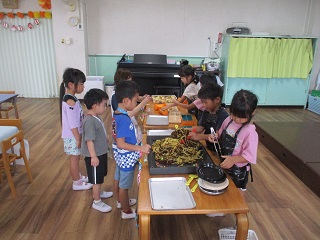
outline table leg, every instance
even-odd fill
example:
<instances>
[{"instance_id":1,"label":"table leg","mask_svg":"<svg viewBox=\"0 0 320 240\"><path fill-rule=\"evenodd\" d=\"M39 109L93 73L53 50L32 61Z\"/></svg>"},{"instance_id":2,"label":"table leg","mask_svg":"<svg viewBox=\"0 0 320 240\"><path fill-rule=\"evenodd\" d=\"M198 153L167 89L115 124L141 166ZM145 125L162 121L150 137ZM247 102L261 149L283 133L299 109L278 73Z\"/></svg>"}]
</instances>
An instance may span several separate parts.
<instances>
[{"instance_id":1,"label":"table leg","mask_svg":"<svg viewBox=\"0 0 320 240\"><path fill-rule=\"evenodd\" d=\"M247 238L248 233L249 225L247 214L243 213L234 214L236 215L237 232L236 233L236 240L246 240Z\"/></svg>"},{"instance_id":2,"label":"table leg","mask_svg":"<svg viewBox=\"0 0 320 240\"><path fill-rule=\"evenodd\" d=\"M150 215L139 215L139 236L140 240L149 240L150 238Z\"/></svg>"},{"instance_id":3,"label":"table leg","mask_svg":"<svg viewBox=\"0 0 320 240\"><path fill-rule=\"evenodd\" d=\"M15 115L16 119L19 119L19 116L17 106L17 98L16 96L13 100L13 103L15 111Z\"/></svg>"}]
</instances>

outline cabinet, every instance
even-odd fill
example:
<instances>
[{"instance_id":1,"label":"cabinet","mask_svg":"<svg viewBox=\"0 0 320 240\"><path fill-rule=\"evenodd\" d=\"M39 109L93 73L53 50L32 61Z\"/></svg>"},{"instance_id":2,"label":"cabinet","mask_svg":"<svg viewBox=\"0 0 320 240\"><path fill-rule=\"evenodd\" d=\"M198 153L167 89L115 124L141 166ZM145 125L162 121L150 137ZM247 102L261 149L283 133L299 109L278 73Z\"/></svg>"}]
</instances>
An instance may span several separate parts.
<instances>
[{"instance_id":1,"label":"cabinet","mask_svg":"<svg viewBox=\"0 0 320 240\"><path fill-rule=\"evenodd\" d=\"M223 38L222 51L221 57L222 61L222 71L221 78L224 84L224 95L223 102L230 106L233 95L239 90L244 89L249 90L253 92L257 95L259 100L258 105L275 106L304 106L306 105L310 82L310 74L306 79L296 78L248 78L244 77L240 78L236 77L229 77L227 69L228 65L230 39L235 35L229 35L225 34ZM253 37L261 37L263 36L241 35L236 35L236 37L244 38ZM312 37L313 46L315 46L318 39ZM264 36L267 38L272 38L275 36ZM281 36L277 37L281 39Z\"/></svg>"}]
</instances>

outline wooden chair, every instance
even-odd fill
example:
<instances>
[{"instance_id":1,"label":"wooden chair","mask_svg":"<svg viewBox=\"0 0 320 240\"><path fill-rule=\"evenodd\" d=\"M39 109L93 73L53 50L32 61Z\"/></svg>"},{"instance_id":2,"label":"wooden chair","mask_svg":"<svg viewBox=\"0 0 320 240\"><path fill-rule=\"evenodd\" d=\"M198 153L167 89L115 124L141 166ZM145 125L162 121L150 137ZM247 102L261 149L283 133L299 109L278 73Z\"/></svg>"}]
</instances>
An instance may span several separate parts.
<instances>
[{"instance_id":1,"label":"wooden chair","mask_svg":"<svg viewBox=\"0 0 320 240\"><path fill-rule=\"evenodd\" d=\"M0 155L0 166L1 176L3 170L5 171L11 190L13 197L16 198L17 194L16 195L16 190L11 173L10 168L10 164L16 160L17 159L23 158L25 166L27 171L28 177L30 184L33 180L33 179L29 163L26 157L25 151L24 138L23 131L21 130L22 128L22 123L21 119L15 119L11 120L7 119L0 119L0 126L16 126L19 130L17 133L2 141L1 144L2 153ZM7 153L11 148L20 142L20 147L19 154L13 154ZM1 181L2 179L2 175L0 179Z\"/></svg>"},{"instance_id":2,"label":"wooden chair","mask_svg":"<svg viewBox=\"0 0 320 240\"><path fill-rule=\"evenodd\" d=\"M14 105L10 102L4 102L6 103L1 103L0 106L0 118L2 118L2 112L5 112L5 115L8 120L9 116L9 112L10 110L14 110ZM0 91L0 94L15 94L15 91Z\"/></svg>"}]
</instances>

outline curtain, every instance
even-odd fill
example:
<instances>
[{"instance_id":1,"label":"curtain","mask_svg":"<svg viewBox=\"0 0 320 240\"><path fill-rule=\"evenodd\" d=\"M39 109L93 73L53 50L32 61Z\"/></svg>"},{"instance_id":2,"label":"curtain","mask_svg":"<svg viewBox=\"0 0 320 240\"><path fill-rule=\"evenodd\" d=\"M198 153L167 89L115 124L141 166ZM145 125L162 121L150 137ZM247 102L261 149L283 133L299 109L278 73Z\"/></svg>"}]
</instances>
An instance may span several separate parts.
<instances>
[{"instance_id":1,"label":"curtain","mask_svg":"<svg viewBox=\"0 0 320 240\"><path fill-rule=\"evenodd\" d=\"M16 17L13 19L5 17L2 21L2 23L6 22L10 27L5 28L0 24L0 90L14 90L18 93L20 97L45 98L55 97L59 96L55 60L55 56L53 36L52 19L40 18L37 26L35 19L33 19L26 16L22 19ZM23 31L13 31L11 27L14 25L23 27ZM27 25L32 26L31 30Z\"/></svg>"},{"instance_id":2,"label":"curtain","mask_svg":"<svg viewBox=\"0 0 320 240\"><path fill-rule=\"evenodd\" d=\"M256 38L231 38L230 43L228 65L228 77L251 78L299 78L306 79L311 69L313 60L312 42L311 39L288 39Z\"/></svg>"}]
</instances>

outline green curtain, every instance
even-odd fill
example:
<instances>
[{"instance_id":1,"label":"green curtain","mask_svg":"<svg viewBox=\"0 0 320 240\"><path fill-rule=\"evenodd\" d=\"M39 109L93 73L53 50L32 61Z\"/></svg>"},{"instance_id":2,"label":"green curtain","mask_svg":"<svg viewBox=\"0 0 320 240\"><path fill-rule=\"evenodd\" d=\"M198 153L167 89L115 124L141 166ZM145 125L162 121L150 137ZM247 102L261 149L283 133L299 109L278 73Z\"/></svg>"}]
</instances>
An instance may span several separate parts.
<instances>
[{"instance_id":1,"label":"green curtain","mask_svg":"<svg viewBox=\"0 0 320 240\"><path fill-rule=\"evenodd\" d=\"M306 79L312 67L313 59L312 43L311 39L274 39L275 43L278 47L275 53L275 57L273 67L273 78L301 78Z\"/></svg>"},{"instance_id":2,"label":"green curtain","mask_svg":"<svg viewBox=\"0 0 320 240\"><path fill-rule=\"evenodd\" d=\"M232 37L230 43L228 65L228 77L253 78L301 78L306 79L311 69L313 60L312 45L311 39L284 39L262 38L236 38Z\"/></svg>"}]
</instances>

